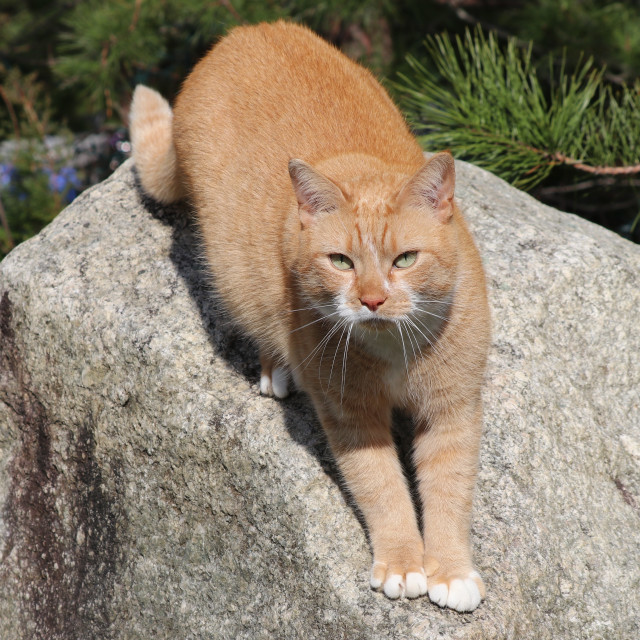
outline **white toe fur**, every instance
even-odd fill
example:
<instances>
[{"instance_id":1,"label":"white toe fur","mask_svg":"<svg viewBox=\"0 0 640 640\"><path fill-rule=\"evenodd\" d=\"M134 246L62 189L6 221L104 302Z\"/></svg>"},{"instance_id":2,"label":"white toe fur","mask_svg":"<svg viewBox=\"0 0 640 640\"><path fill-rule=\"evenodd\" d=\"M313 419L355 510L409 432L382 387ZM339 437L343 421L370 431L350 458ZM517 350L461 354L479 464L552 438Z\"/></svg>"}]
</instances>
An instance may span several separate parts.
<instances>
[{"instance_id":1,"label":"white toe fur","mask_svg":"<svg viewBox=\"0 0 640 640\"><path fill-rule=\"evenodd\" d=\"M468 604L467 600L469 599L465 586L464 581L459 579L453 579L449 585L447 601L447 607L461 611L467 610Z\"/></svg>"},{"instance_id":2,"label":"white toe fur","mask_svg":"<svg viewBox=\"0 0 640 640\"><path fill-rule=\"evenodd\" d=\"M378 590L382 587L383 583L382 579L375 576L376 565L380 565L382 563L374 563L371 570L370 579L370 585L372 589Z\"/></svg>"},{"instance_id":3,"label":"white toe fur","mask_svg":"<svg viewBox=\"0 0 640 640\"><path fill-rule=\"evenodd\" d=\"M272 396L273 394L272 384L271 377L265 374L261 374L260 381L260 394L267 396Z\"/></svg>"},{"instance_id":4,"label":"white toe fur","mask_svg":"<svg viewBox=\"0 0 640 640\"><path fill-rule=\"evenodd\" d=\"M429 586L428 593L430 600L442 607L446 606L447 602L448 590L447 585L443 583L440 583L433 586Z\"/></svg>"},{"instance_id":5,"label":"white toe fur","mask_svg":"<svg viewBox=\"0 0 640 640\"><path fill-rule=\"evenodd\" d=\"M386 596L391 599L405 598L416 598L427 593L427 579L423 568L418 572L409 572L405 575L397 574L390 574L383 578L386 565L379 563L374 563L370 576L370 584L372 588L378 590L381 588Z\"/></svg>"},{"instance_id":6,"label":"white toe fur","mask_svg":"<svg viewBox=\"0 0 640 640\"><path fill-rule=\"evenodd\" d=\"M289 376L285 367L277 367L273 369L272 384L273 394L278 398L286 398L289 394L288 386L289 382Z\"/></svg>"},{"instance_id":7,"label":"white toe fur","mask_svg":"<svg viewBox=\"0 0 640 640\"><path fill-rule=\"evenodd\" d=\"M396 599L404 595L405 589L405 584L404 580L402 576L398 574L393 574L388 577L384 584L384 593L388 598L392 599Z\"/></svg>"},{"instance_id":8,"label":"white toe fur","mask_svg":"<svg viewBox=\"0 0 640 640\"><path fill-rule=\"evenodd\" d=\"M406 575L405 588L405 596L408 598L416 598L427 593L427 580L423 569L421 573L415 572L411 572Z\"/></svg>"},{"instance_id":9,"label":"white toe fur","mask_svg":"<svg viewBox=\"0 0 640 640\"><path fill-rule=\"evenodd\" d=\"M447 583L438 583L428 589L429 598L435 603L443 607L447 607L460 612L470 612L477 608L481 601L481 595L478 587L473 578L479 576L475 571L470 573L466 579L453 579L447 587Z\"/></svg>"}]
</instances>

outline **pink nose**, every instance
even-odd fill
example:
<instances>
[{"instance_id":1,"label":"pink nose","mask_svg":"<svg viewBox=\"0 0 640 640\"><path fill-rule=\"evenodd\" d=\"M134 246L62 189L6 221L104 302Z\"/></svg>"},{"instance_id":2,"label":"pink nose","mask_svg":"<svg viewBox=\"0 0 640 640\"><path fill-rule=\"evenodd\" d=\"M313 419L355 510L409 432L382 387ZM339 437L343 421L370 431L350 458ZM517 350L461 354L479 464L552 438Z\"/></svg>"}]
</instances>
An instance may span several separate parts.
<instances>
[{"instance_id":1,"label":"pink nose","mask_svg":"<svg viewBox=\"0 0 640 640\"><path fill-rule=\"evenodd\" d=\"M360 300L362 304L367 307L370 311L374 312L385 302L386 298L374 297L361 297Z\"/></svg>"}]
</instances>

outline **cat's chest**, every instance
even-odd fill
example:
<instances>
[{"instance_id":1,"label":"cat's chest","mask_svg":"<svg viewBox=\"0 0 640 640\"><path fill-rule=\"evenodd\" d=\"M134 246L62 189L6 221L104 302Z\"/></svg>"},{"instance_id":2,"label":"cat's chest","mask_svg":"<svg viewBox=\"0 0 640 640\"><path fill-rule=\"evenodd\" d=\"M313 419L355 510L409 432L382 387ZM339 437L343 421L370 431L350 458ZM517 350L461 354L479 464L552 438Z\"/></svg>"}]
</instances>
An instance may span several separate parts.
<instances>
[{"instance_id":1,"label":"cat's chest","mask_svg":"<svg viewBox=\"0 0 640 640\"><path fill-rule=\"evenodd\" d=\"M373 331L362 328L355 334L359 349L378 360L379 364L376 369L382 383L391 397L397 399L403 398L406 388L407 375L415 356L415 345L412 349L406 337L401 334L396 330L392 329Z\"/></svg>"},{"instance_id":2,"label":"cat's chest","mask_svg":"<svg viewBox=\"0 0 640 640\"><path fill-rule=\"evenodd\" d=\"M361 349L373 356L380 359L393 368L405 362L404 357L405 352L402 345L402 338L396 329L392 327L384 327L376 329L361 327L355 327L355 337Z\"/></svg>"}]
</instances>

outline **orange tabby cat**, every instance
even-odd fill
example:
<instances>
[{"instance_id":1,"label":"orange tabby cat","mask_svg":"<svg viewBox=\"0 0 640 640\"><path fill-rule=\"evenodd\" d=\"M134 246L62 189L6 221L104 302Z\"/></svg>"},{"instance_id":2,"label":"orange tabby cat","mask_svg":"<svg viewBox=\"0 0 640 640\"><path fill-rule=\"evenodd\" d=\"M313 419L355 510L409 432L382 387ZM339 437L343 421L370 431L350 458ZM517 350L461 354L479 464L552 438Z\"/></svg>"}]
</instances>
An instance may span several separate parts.
<instances>
[{"instance_id":1,"label":"orange tabby cat","mask_svg":"<svg viewBox=\"0 0 640 640\"><path fill-rule=\"evenodd\" d=\"M310 395L348 487L366 520L373 552L371 584L391 598L428 595L435 603L461 611L474 610L484 596L483 582L471 563L469 528L481 430L481 388L489 338L489 324L484 275L477 250L454 200L454 161L448 153L435 154L427 163L397 108L373 76L305 28L281 22L235 29L210 51L187 78L173 110L159 94L143 86L136 88L131 113L131 132L135 161L144 190L165 204L186 195L195 207L216 289L232 317L259 346L262 369L260 392L285 397L290 376ZM414 458L424 518L422 536L391 432L392 408L410 410L415 424Z\"/></svg>"}]
</instances>

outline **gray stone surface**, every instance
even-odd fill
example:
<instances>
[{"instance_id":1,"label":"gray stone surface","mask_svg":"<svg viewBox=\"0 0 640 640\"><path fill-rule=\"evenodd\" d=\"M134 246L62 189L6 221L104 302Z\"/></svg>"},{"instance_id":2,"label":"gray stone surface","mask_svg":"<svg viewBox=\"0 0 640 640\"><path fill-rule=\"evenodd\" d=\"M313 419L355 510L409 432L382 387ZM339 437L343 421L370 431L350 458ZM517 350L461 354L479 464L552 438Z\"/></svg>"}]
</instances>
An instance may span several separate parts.
<instances>
[{"instance_id":1,"label":"gray stone surface","mask_svg":"<svg viewBox=\"0 0 640 640\"><path fill-rule=\"evenodd\" d=\"M472 536L475 556L488 588L487 600L471 615L441 610L426 600L393 602L368 589L369 553L365 532L343 494L314 415L302 394L281 402L259 396L255 352L217 317L185 210L161 208L140 196L130 162L105 182L83 194L37 237L17 248L0 265L0 639L45 638L253 638L638 639L640 633L640 248L598 227L543 206L480 169L458 162L458 195L482 250L489 278L495 332L486 387L486 422Z\"/></svg>"}]
</instances>

